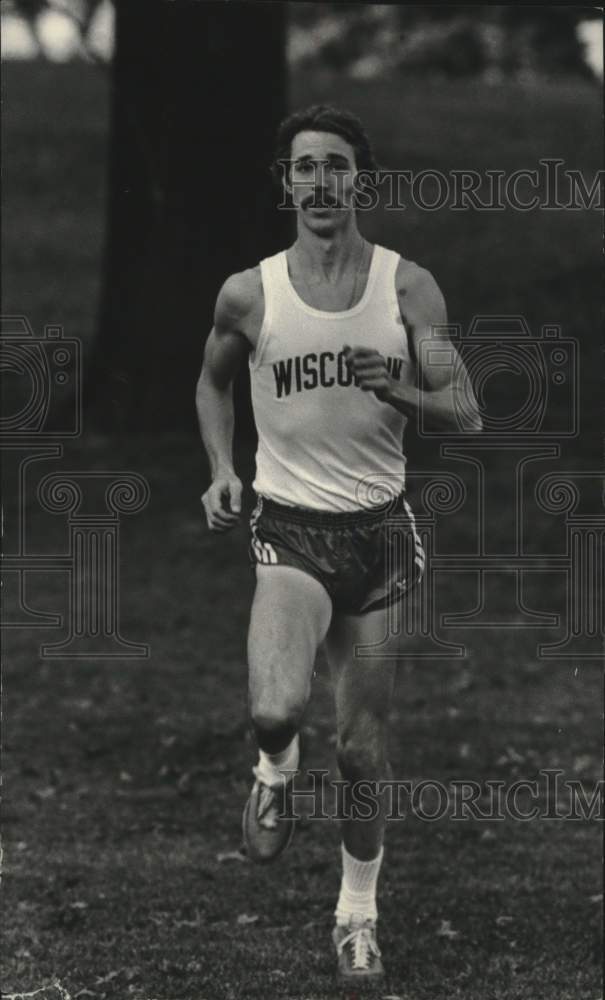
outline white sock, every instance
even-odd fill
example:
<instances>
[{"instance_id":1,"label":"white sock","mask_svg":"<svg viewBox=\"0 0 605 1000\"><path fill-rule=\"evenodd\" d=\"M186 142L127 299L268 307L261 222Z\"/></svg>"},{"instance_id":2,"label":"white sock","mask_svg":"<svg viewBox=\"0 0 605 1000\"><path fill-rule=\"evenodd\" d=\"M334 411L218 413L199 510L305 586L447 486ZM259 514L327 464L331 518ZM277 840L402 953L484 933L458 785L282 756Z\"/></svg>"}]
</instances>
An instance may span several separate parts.
<instances>
[{"instance_id":1,"label":"white sock","mask_svg":"<svg viewBox=\"0 0 605 1000\"><path fill-rule=\"evenodd\" d=\"M288 746L282 751L276 754L269 754L259 748L259 762L253 769L255 776L264 784L271 786L278 786L291 780L294 772L298 769L299 759L299 735L296 734Z\"/></svg>"},{"instance_id":2,"label":"white sock","mask_svg":"<svg viewBox=\"0 0 605 1000\"><path fill-rule=\"evenodd\" d=\"M383 846L375 859L367 861L361 861L350 855L343 844L342 849L342 859L343 869L340 893L335 912L337 925L347 925L353 915L362 919L377 920L376 895L376 888L378 876L383 857Z\"/></svg>"}]
</instances>

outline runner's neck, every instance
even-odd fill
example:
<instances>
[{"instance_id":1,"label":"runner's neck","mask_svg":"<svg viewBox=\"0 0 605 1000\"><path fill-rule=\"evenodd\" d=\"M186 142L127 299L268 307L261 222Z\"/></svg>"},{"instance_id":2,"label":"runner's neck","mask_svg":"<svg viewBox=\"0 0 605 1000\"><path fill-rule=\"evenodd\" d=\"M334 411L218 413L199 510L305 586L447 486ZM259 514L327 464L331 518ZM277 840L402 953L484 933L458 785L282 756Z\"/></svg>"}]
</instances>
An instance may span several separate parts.
<instances>
[{"instance_id":1,"label":"runner's neck","mask_svg":"<svg viewBox=\"0 0 605 1000\"><path fill-rule=\"evenodd\" d=\"M297 266L302 269L304 275L317 276L328 282L336 282L346 273L359 267L360 260L366 251L366 243L353 220L352 225L346 229L324 237L300 228L297 239L291 248Z\"/></svg>"}]
</instances>

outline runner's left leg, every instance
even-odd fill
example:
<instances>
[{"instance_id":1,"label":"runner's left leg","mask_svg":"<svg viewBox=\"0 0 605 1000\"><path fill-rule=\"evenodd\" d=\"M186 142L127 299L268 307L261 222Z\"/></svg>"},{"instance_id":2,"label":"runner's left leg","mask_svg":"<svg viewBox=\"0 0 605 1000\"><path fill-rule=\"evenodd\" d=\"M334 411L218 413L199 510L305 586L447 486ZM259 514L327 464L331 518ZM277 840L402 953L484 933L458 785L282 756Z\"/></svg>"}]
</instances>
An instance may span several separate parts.
<instances>
[{"instance_id":1,"label":"runner's left leg","mask_svg":"<svg viewBox=\"0 0 605 1000\"><path fill-rule=\"evenodd\" d=\"M375 936L377 880L382 862L386 804L386 794L379 789L378 783L391 777L387 756L387 728L394 681L397 646L392 639L383 641L389 634L389 613L385 608L362 615L334 615L325 644L334 684L337 722L337 757L341 773L345 781L344 816L342 823L342 881L335 916L334 941L338 950L340 977L379 977L383 971ZM355 816L356 800L355 787L365 781L364 797L372 803L373 811L370 817ZM372 645L377 648L372 656L361 658L354 651L357 645ZM360 966L358 961L362 951L364 960Z\"/></svg>"},{"instance_id":2,"label":"runner's left leg","mask_svg":"<svg viewBox=\"0 0 605 1000\"><path fill-rule=\"evenodd\" d=\"M392 697L396 660L392 654L397 652L397 640L392 638L382 642L388 635L388 610L382 609L362 615L335 614L325 641L325 648L334 684L337 726L337 759L344 779L351 785L361 781L378 782L389 779L390 771L387 756L388 713ZM374 859L382 847L385 820L382 797L378 796L376 816L370 820L344 819L342 826L343 842L348 852L361 860ZM372 657L355 657L355 645L379 645ZM351 788L348 805L353 806L355 792Z\"/></svg>"},{"instance_id":3,"label":"runner's left leg","mask_svg":"<svg viewBox=\"0 0 605 1000\"><path fill-rule=\"evenodd\" d=\"M363 615L335 615L326 640L326 650L334 681L337 722L337 758L342 775L347 783L344 801L345 817L342 822L342 881L335 914L336 922L332 936L338 959L338 977L341 984L351 985L381 981L385 973L376 937L376 887L382 861L385 820L385 795L377 787L377 783L391 777L387 756L387 724L393 688L396 659L384 655L396 652L393 642L383 642L389 631L388 611L378 610ZM374 808L371 817L355 816L355 785L361 782L369 782L363 792ZM356 644L377 646L373 657L361 658L355 652ZM374 794L367 794L374 786Z\"/></svg>"}]
</instances>

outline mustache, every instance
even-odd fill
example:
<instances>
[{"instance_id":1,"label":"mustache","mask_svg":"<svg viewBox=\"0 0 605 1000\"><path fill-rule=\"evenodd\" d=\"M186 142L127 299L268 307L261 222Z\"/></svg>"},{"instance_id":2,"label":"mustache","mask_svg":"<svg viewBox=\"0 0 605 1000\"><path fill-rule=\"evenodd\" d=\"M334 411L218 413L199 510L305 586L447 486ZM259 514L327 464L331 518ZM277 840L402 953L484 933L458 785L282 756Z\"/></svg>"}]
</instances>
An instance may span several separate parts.
<instances>
[{"instance_id":1,"label":"mustache","mask_svg":"<svg viewBox=\"0 0 605 1000\"><path fill-rule=\"evenodd\" d=\"M309 207L326 208L336 208L340 207L338 199L329 195L324 191L319 190L302 199L301 206L303 210Z\"/></svg>"}]
</instances>

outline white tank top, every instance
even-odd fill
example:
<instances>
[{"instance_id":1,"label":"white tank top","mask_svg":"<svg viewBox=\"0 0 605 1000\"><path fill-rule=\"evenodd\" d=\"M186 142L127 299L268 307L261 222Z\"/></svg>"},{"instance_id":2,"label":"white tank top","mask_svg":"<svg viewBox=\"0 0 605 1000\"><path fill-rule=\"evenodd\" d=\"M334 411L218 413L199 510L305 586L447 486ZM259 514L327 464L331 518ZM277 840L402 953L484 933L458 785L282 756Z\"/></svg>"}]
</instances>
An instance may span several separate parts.
<instances>
[{"instance_id":1,"label":"white tank top","mask_svg":"<svg viewBox=\"0 0 605 1000\"><path fill-rule=\"evenodd\" d=\"M405 460L402 450L406 417L389 404L378 400L373 392L364 391L355 383L344 362L343 345L373 347L386 357L392 376L401 380L411 362L406 331L401 319L394 277L400 259L397 253L375 244L365 291L357 304L346 311L330 312L311 307L300 298L290 281L285 250L260 262L265 304L265 313L257 345L250 357L251 396L258 437L254 491L280 503L319 510L348 511L379 504L405 487Z\"/></svg>"}]
</instances>

